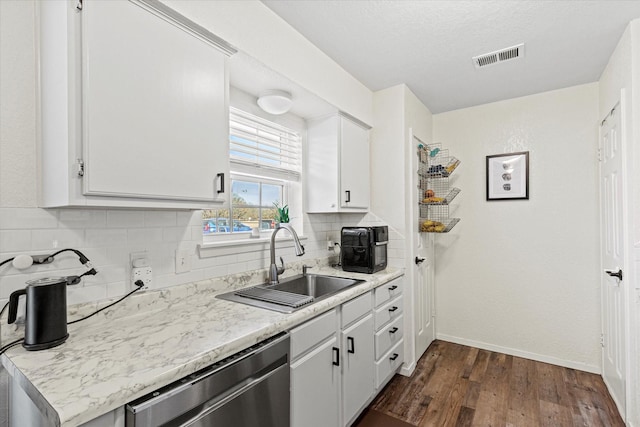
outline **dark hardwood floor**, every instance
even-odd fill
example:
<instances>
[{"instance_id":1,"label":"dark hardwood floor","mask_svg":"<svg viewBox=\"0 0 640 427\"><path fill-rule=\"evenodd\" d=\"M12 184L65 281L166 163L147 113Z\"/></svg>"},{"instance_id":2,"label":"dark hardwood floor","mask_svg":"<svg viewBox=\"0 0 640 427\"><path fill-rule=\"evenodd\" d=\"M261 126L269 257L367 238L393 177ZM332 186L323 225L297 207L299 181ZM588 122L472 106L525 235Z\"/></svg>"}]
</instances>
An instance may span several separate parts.
<instances>
[{"instance_id":1,"label":"dark hardwood floor","mask_svg":"<svg viewBox=\"0 0 640 427\"><path fill-rule=\"evenodd\" d=\"M555 427L574 426L625 426L600 376L593 374L489 351L436 340L419 361L416 369L411 378L396 375L374 401L354 426L360 427L463 426L522 426L526 427L551 426Z\"/></svg>"}]
</instances>

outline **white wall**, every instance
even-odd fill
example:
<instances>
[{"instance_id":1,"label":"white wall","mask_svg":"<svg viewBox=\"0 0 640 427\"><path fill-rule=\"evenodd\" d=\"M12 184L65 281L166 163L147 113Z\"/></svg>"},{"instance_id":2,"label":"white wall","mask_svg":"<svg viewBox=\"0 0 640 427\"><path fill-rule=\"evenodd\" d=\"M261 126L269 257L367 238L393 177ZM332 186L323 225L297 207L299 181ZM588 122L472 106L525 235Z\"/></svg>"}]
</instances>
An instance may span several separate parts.
<instances>
[{"instance_id":1,"label":"white wall","mask_svg":"<svg viewBox=\"0 0 640 427\"><path fill-rule=\"evenodd\" d=\"M415 301L414 292L415 270L413 262L413 247L417 247L417 238L427 239L427 235L417 236L417 221L412 213L417 212L416 191L416 148L414 142L409 140L410 130L423 141L427 143L431 141L432 127L432 114L403 83L374 93L374 126L371 137L371 153L372 187L371 202L372 210L397 233L403 245L389 246L390 264L405 268L405 283L408 285L404 293L405 297L404 308L406 337L414 336L415 332L413 317ZM405 363L403 373L409 374L415 367L418 357L413 340L407 339L405 343ZM430 255L428 263L433 261Z\"/></svg>"},{"instance_id":2,"label":"white wall","mask_svg":"<svg viewBox=\"0 0 640 427\"><path fill-rule=\"evenodd\" d=\"M34 11L34 3L19 1L0 1L0 8L0 173L0 206L35 206L37 201L36 188L37 184L36 155L36 86Z\"/></svg>"},{"instance_id":3,"label":"white wall","mask_svg":"<svg viewBox=\"0 0 640 427\"><path fill-rule=\"evenodd\" d=\"M598 187L596 157L598 130L598 85L595 83L434 115L434 141L441 142L462 162L451 179L462 191L454 202L452 215L462 220L448 235L436 236L436 292L437 336L443 339L595 372L600 370L599 256ZM516 151L530 151L530 199L514 201L485 201L485 156Z\"/></svg>"},{"instance_id":4,"label":"white wall","mask_svg":"<svg viewBox=\"0 0 640 427\"><path fill-rule=\"evenodd\" d=\"M599 119L604 118L621 97L621 90L625 91L627 100L625 117L629 126L626 135L626 166L629 172L628 177L626 197L628 204L628 214L627 225L630 232L624 235L627 237L626 245L625 274L626 307L629 327L627 347L628 353L627 410L628 424L634 426L640 425L640 369L638 361L640 357L640 211L640 196L637 191L640 186L640 39L640 19L632 21L621 38L600 79L600 96Z\"/></svg>"}]
</instances>

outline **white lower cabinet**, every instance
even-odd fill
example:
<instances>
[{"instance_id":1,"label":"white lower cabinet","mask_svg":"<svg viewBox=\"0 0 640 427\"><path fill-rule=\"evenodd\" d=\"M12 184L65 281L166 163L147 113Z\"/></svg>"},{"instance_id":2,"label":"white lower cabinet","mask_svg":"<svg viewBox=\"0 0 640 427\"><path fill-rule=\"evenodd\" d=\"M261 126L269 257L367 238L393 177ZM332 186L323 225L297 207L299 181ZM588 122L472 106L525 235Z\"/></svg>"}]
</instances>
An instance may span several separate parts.
<instances>
[{"instance_id":1,"label":"white lower cabinet","mask_svg":"<svg viewBox=\"0 0 640 427\"><path fill-rule=\"evenodd\" d=\"M387 383L401 366L404 360L404 346L403 299L402 295L403 285L403 278L401 277L377 288L374 292L375 300L374 316L375 334L375 387L378 391Z\"/></svg>"},{"instance_id":2,"label":"white lower cabinet","mask_svg":"<svg viewBox=\"0 0 640 427\"><path fill-rule=\"evenodd\" d=\"M359 413L363 406L367 404L374 391L374 380L371 374L374 366L373 316L369 313L366 317L357 322L342 332L343 368L343 376L342 380L343 390L343 419L346 423L352 421Z\"/></svg>"},{"instance_id":3,"label":"white lower cabinet","mask_svg":"<svg viewBox=\"0 0 640 427\"><path fill-rule=\"evenodd\" d=\"M314 318L291 330L291 427L330 427L349 426L375 397L376 392L386 384L403 363L402 298L402 277L371 291L359 296L326 313ZM393 286L393 292L389 293L388 288ZM386 290L379 290L383 286L387 286ZM385 297L379 298L384 293Z\"/></svg>"},{"instance_id":4,"label":"white lower cabinet","mask_svg":"<svg viewBox=\"0 0 640 427\"><path fill-rule=\"evenodd\" d=\"M291 405L292 409L291 426L319 427L334 426L339 425L339 407L340 371L339 366L333 363L337 357L337 340L335 336L324 342L303 357L291 364Z\"/></svg>"}]
</instances>

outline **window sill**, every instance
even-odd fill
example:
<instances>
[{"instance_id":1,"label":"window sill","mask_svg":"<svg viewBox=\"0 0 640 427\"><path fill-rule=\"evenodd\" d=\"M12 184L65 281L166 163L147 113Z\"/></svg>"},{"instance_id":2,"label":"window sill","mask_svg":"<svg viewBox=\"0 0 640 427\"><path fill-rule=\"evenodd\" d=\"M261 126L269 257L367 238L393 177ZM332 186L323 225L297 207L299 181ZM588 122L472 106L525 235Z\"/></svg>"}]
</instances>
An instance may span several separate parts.
<instances>
[{"instance_id":1,"label":"window sill","mask_svg":"<svg viewBox=\"0 0 640 427\"><path fill-rule=\"evenodd\" d=\"M230 249L237 249L236 253L245 252L250 252L270 249L270 243L271 239L270 235L267 237L253 238L249 238L233 240L224 240L203 242L202 244L198 244L198 250L200 258L204 258L213 257L219 255L219 249L225 248ZM292 237L281 237L276 239L278 248L294 247L294 242ZM307 240L307 237L298 235L299 240L303 241Z\"/></svg>"}]
</instances>

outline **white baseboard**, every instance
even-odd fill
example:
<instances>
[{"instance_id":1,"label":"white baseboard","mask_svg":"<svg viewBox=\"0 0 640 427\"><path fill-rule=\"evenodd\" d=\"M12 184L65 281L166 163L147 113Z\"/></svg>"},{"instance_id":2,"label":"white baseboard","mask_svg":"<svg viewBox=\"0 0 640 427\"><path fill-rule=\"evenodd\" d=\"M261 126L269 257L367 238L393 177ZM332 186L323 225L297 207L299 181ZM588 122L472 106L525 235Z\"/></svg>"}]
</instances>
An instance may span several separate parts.
<instances>
[{"instance_id":1,"label":"white baseboard","mask_svg":"<svg viewBox=\"0 0 640 427\"><path fill-rule=\"evenodd\" d=\"M506 354L551 364L601 375L601 367L581 363L539 354L486 343L452 336L438 333L436 335L437 339L490 351L498 352Z\"/></svg>"},{"instance_id":2,"label":"white baseboard","mask_svg":"<svg viewBox=\"0 0 640 427\"><path fill-rule=\"evenodd\" d=\"M404 364L403 365L398 373L404 376L409 377L412 375L415 370L417 365L415 361L408 365L406 363Z\"/></svg>"}]
</instances>

